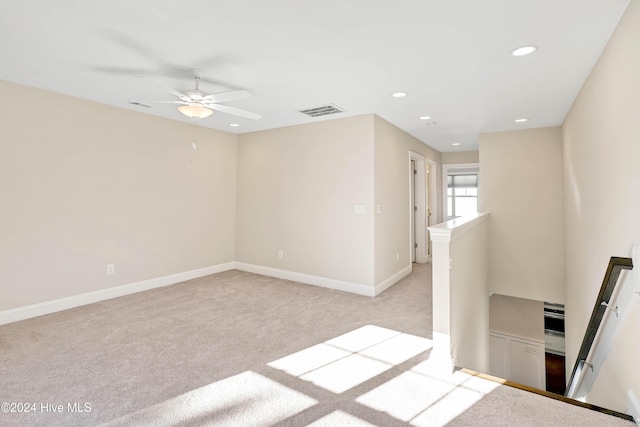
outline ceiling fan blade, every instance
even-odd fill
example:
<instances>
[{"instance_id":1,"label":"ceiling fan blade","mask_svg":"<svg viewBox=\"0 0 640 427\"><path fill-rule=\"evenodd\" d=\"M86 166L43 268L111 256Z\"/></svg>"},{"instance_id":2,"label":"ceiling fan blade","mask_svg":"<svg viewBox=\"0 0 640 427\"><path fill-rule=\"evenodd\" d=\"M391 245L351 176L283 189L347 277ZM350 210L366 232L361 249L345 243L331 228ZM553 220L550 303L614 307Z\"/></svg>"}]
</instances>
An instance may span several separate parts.
<instances>
[{"instance_id":1,"label":"ceiling fan blade","mask_svg":"<svg viewBox=\"0 0 640 427\"><path fill-rule=\"evenodd\" d=\"M167 92L176 96L180 99L185 102L190 102L190 98L186 95L180 92L155 81L151 80L148 79L143 76L136 76L134 77L142 79L151 84Z\"/></svg>"},{"instance_id":2,"label":"ceiling fan blade","mask_svg":"<svg viewBox=\"0 0 640 427\"><path fill-rule=\"evenodd\" d=\"M136 75L154 73L150 70L138 68L117 67L101 66L88 66L89 69L109 74L131 76L138 76Z\"/></svg>"},{"instance_id":3,"label":"ceiling fan blade","mask_svg":"<svg viewBox=\"0 0 640 427\"><path fill-rule=\"evenodd\" d=\"M236 91L231 91L212 94L206 96L201 99L205 102L221 103L226 102L243 99L251 97L250 93L244 90L234 90Z\"/></svg>"},{"instance_id":4,"label":"ceiling fan blade","mask_svg":"<svg viewBox=\"0 0 640 427\"><path fill-rule=\"evenodd\" d=\"M251 112L234 107L224 105L216 104L205 104L206 107L215 110L229 114L251 119L260 119L261 115Z\"/></svg>"},{"instance_id":5,"label":"ceiling fan blade","mask_svg":"<svg viewBox=\"0 0 640 427\"><path fill-rule=\"evenodd\" d=\"M148 103L159 104L175 104L188 105L189 103L190 102L182 101L144 101L144 103L150 104Z\"/></svg>"}]
</instances>

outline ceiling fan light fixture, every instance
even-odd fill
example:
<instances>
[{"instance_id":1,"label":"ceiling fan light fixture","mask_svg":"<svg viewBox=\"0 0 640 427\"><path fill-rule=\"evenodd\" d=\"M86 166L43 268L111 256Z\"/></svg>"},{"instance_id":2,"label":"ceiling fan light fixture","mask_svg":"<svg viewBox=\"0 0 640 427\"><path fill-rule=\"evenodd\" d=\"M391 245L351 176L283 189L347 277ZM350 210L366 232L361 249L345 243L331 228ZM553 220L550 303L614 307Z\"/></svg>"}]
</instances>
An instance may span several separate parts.
<instances>
[{"instance_id":1,"label":"ceiling fan light fixture","mask_svg":"<svg viewBox=\"0 0 640 427\"><path fill-rule=\"evenodd\" d=\"M213 114L213 110L200 105L183 105L178 107L178 111L191 119L202 119L208 117Z\"/></svg>"}]
</instances>

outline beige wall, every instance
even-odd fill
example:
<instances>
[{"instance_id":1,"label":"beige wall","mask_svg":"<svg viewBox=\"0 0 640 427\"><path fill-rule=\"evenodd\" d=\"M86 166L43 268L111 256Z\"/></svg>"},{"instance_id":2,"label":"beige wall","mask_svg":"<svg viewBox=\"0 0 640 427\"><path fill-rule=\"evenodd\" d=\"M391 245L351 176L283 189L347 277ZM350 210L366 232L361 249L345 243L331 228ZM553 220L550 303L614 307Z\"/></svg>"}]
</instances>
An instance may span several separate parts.
<instances>
[{"instance_id":1,"label":"beige wall","mask_svg":"<svg viewBox=\"0 0 640 427\"><path fill-rule=\"evenodd\" d=\"M433 307L433 334L434 346L430 360L444 368L451 368L451 361L456 366L465 367L482 372L489 372L489 301L488 278L488 242L489 230L487 213L448 221L429 228L433 239L433 287L432 291Z\"/></svg>"},{"instance_id":2,"label":"beige wall","mask_svg":"<svg viewBox=\"0 0 640 427\"><path fill-rule=\"evenodd\" d=\"M441 159L443 164L454 164L475 163L479 162L479 151L467 151L465 152L446 152L441 154Z\"/></svg>"},{"instance_id":3,"label":"beige wall","mask_svg":"<svg viewBox=\"0 0 640 427\"><path fill-rule=\"evenodd\" d=\"M352 117L239 135L238 151L238 176L236 244L236 261L339 280L373 287L374 229L374 138L373 114ZM368 208L365 215L354 215L354 204L364 204ZM276 253L283 250L284 258L279 260Z\"/></svg>"},{"instance_id":4,"label":"beige wall","mask_svg":"<svg viewBox=\"0 0 640 427\"><path fill-rule=\"evenodd\" d=\"M450 278L451 306L450 310L451 322L452 352L456 366L465 367L482 372L489 372L490 361L489 336L489 309L490 311L488 272L489 259L488 252L489 220L484 220L452 240L450 248L451 266Z\"/></svg>"},{"instance_id":5,"label":"beige wall","mask_svg":"<svg viewBox=\"0 0 640 427\"><path fill-rule=\"evenodd\" d=\"M565 196L566 288L567 367L572 367L577 354L610 257L615 256L629 257L634 243L640 242L640 123L640 50L637 45L640 38L640 2L632 1L600 58L580 92L563 125L564 181ZM617 338L586 401L620 411L625 411L627 389L631 388L640 396L640 377L637 373L640 348L637 344L640 313L640 301L636 298Z\"/></svg>"},{"instance_id":6,"label":"beige wall","mask_svg":"<svg viewBox=\"0 0 640 427\"><path fill-rule=\"evenodd\" d=\"M8 83L0 83L3 116L0 179L3 207L0 211L1 250L0 265L0 311L235 260L368 285L378 283L408 264L408 154L411 150L440 165L440 154L377 116L369 115L242 135L238 147L236 135L196 127L197 151L191 148L194 125L167 120ZM35 101L49 112L32 127L30 118L14 112ZM367 204L367 215L353 215L354 203ZM108 277L104 270L108 263L116 264L116 274ZM277 250L284 250L284 260L277 260ZM379 202L382 214L374 214Z\"/></svg>"},{"instance_id":7,"label":"beige wall","mask_svg":"<svg viewBox=\"0 0 640 427\"><path fill-rule=\"evenodd\" d=\"M543 301L539 301L496 294L490 296L490 330L496 332L537 341L544 341L544 305Z\"/></svg>"},{"instance_id":8,"label":"beige wall","mask_svg":"<svg viewBox=\"0 0 640 427\"><path fill-rule=\"evenodd\" d=\"M440 165L440 154L373 114L239 135L217 131L0 81L2 125L0 132L0 191L4 198L0 216L0 311L7 310L228 263L235 261L368 287L391 279L409 265L409 149ZM20 113L36 102L45 112L34 126L30 117ZM354 204L366 205L366 215L354 215ZM106 264L115 264L115 275L106 275ZM382 207L376 224L376 200ZM195 131L196 150L191 149ZM284 259L278 259L278 251L283 251Z\"/></svg>"},{"instance_id":9,"label":"beige wall","mask_svg":"<svg viewBox=\"0 0 640 427\"><path fill-rule=\"evenodd\" d=\"M376 207L380 205L380 212L375 212L375 227L374 238L375 244L374 275L376 284L380 283L411 263L410 252L410 230L409 226L410 212L409 192L410 166L408 140L412 137L379 117L375 116L374 125L375 144L374 161L374 196Z\"/></svg>"},{"instance_id":10,"label":"beige wall","mask_svg":"<svg viewBox=\"0 0 640 427\"><path fill-rule=\"evenodd\" d=\"M518 131L480 134L480 163L482 178L479 183L479 212L490 212L489 263L490 292L529 299L561 303L565 300L564 281L562 158L561 128L555 127Z\"/></svg>"},{"instance_id":11,"label":"beige wall","mask_svg":"<svg viewBox=\"0 0 640 427\"><path fill-rule=\"evenodd\" d=\"M375 205L380 205L381 211L375 214L375 283L378 284L411 264L410 251L410 203L409 198L410 176L410 161L409 152L412 151L440 166L440 154L405 132L378 116L374 116L375 162L374 166L375 182Z\"/></svg>"},{"instance_id":12,"label":"beige wall","mask_svg":"<svg viewBox=\"0 0 640 427\"><path fill-rule=\"evenodd\" d=\"M3 122L0 131L0 310L9 309L228 262L234 259L236 135L200 128L196 129L197 152L192 149L193 125L155 117L0 81L0 116ZM43 112L36 118L23 112L33 110L34 104ZM115 274L106 276L106 265L115 263Z\"/></svg>"},{"instance_id":13,"label":"beige wall","mask_svg":"<svg viewBox=\"0 0 640 427\"><path fill-rule=\"evenodd\" d=\"M245 263L372 287L391 278L409 265L409 153L410 149L439 164L439 153L377 116L370 114L327 121L239 135L238 149L238 178L236 240L236 260ZM354 204L365 204L367 210L365 215L354 215ZM278 251L283 251L284 259L278 259Z\"/></svg>"}]
</instances>

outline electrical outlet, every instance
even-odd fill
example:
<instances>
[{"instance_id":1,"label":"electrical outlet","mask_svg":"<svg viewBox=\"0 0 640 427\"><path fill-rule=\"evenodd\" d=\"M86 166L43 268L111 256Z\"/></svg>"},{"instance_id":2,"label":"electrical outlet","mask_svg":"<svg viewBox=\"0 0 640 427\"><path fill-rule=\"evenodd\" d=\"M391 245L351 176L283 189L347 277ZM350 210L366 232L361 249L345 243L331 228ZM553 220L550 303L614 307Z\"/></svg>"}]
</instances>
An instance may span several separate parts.
<instances>
[{"instance_id":1,"label":"electrical outlet","mask_svg":"<svg viewBox=\"0 0 640 427\"><path fill-rule=\"evenodd\" d=\"M396 256L396 260L398 263L399 259L399 253L397 253Z\"/></svg>"},{"instance_id":2,"label":"electrical outlet","mask_svg":"<svg viewBox=\"0 0 640 427\"><path fill-rule=\"evenodd\" d=\"M525 349L526 353L536 354L538 353L538 349L534 347L529 346L525 346Z\"/></svg>"},{"instance_id":3,"label":"electrical outlet","mask_svg":"<svg viewBox=\"0 0 640 427\"><path fill-rule=\"evenodd\" d=\"M284 257L283 252L284 251L280 250L278 252L278 259L281 259L281 261Z\"/></svg>"},{"instance_id":4,"label":"electrical outlet","mask_svg":"<svg viewBox=\"0 0 640 427\"><path fill-rule=\"evenodd\" d=\"M107 275L113 275L115 272L115 265L113 264L108 264L107 267Z\"/></svg>"}]
</instances>

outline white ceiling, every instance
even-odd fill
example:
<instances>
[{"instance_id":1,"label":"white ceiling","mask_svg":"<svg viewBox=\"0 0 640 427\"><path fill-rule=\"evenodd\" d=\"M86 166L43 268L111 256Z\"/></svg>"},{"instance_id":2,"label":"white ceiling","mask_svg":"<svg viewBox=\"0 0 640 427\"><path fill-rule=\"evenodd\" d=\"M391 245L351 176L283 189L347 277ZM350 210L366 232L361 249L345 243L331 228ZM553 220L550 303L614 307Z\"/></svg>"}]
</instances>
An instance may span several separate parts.
<instances>
[{"instance_id":1,"label":"white ceiling","mask_svg":"<svg viewBox=\"0 0 640 427\"><path fill-rule=\"evenodd\" d=\"M630 0L326 0L314 2L295 0L18 0L0 0L0 79L15 82L167 118L189 121L170 104L155 104L151 109L132 105L127 101L174 100L170 94L131 76L142 75L183 92L193 87L192 68L204 69L202 89L210 93L242 88L252 93L253 97L226 104L263 115L257 122L218 112L198 125L240 133L374 112L439 151L477 150L478 132L485 132L560 125L579 90L617 24ZM297 110L332 103L347 111L321 119L307 117ZM512 57L510 50L529 43L540 46L537 53L526 57ZM401 100L389 96L397 90L409 93ZM431 115L435 126L417 118L423 115ZM513 119L527 117L530 121L519 125ZM231 128L228 123L238 123L241 127Z\"/></svg>"}]
</instances>

